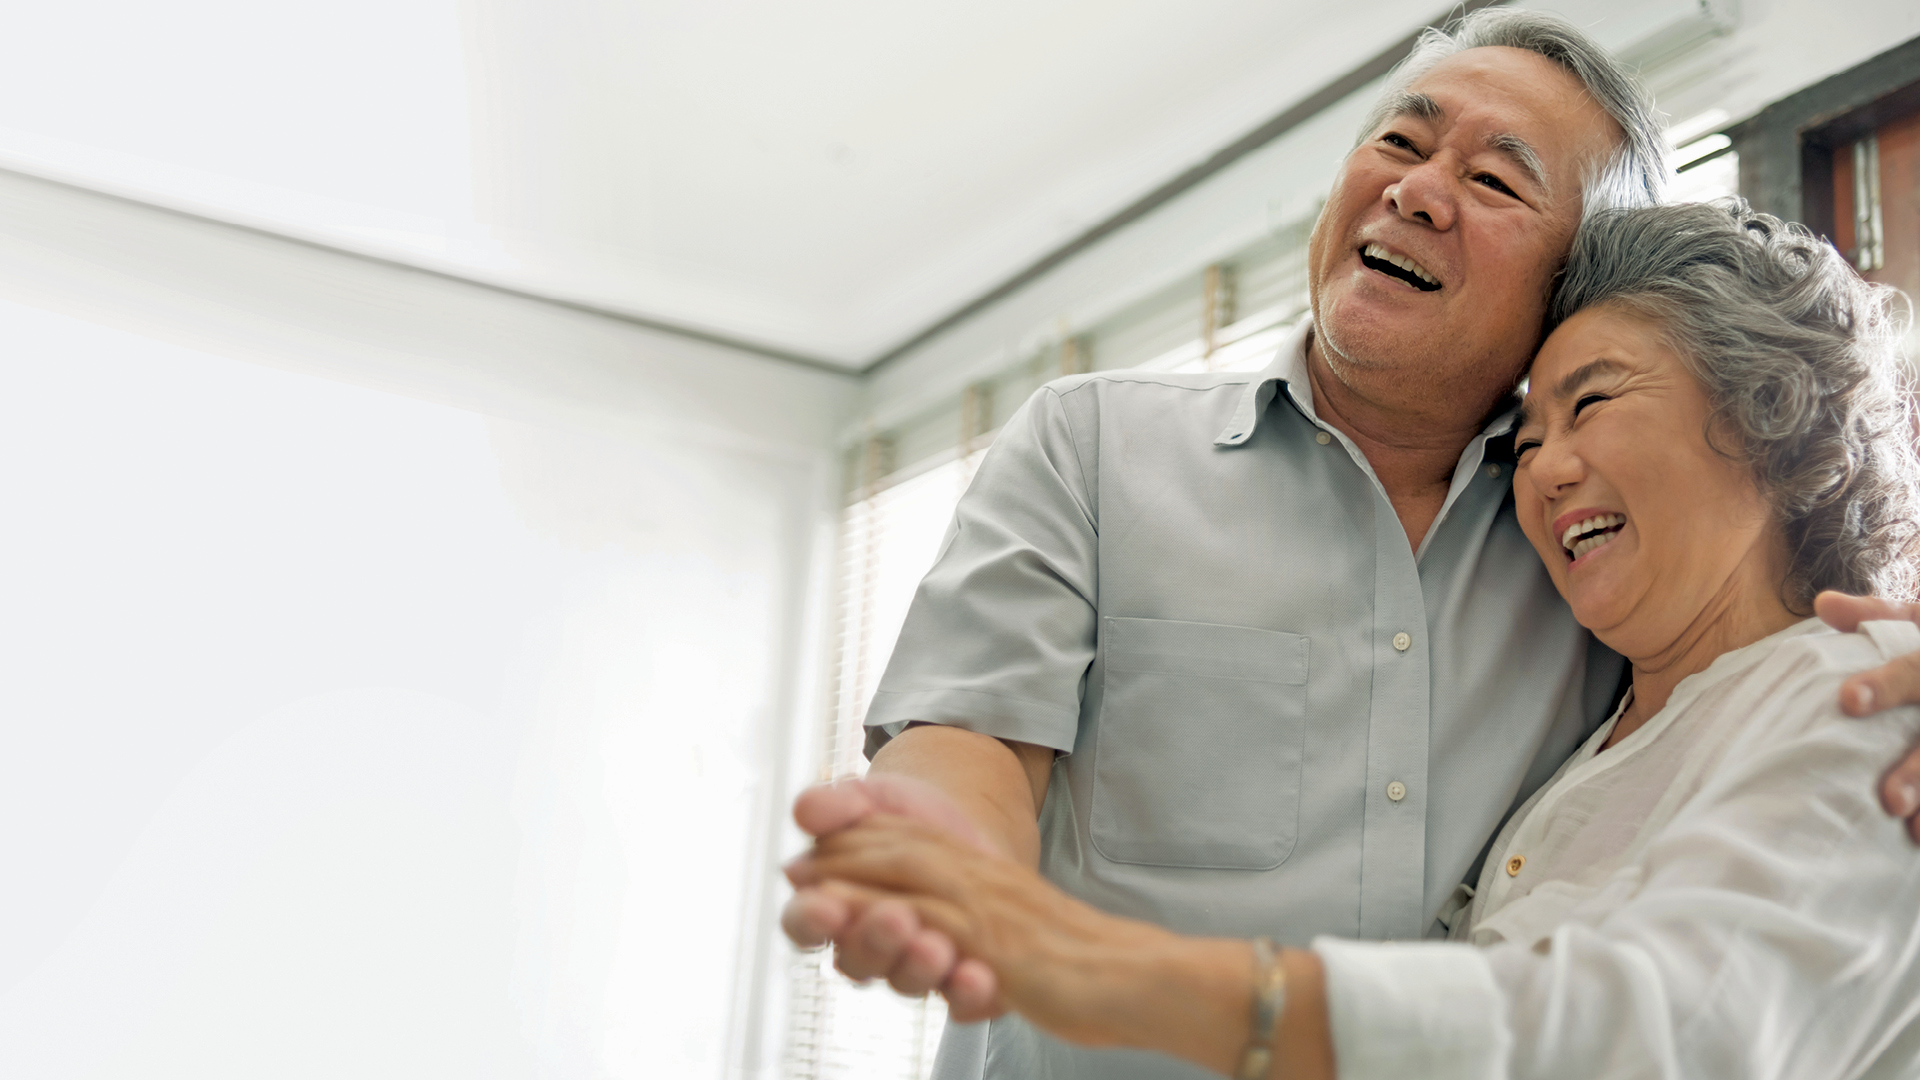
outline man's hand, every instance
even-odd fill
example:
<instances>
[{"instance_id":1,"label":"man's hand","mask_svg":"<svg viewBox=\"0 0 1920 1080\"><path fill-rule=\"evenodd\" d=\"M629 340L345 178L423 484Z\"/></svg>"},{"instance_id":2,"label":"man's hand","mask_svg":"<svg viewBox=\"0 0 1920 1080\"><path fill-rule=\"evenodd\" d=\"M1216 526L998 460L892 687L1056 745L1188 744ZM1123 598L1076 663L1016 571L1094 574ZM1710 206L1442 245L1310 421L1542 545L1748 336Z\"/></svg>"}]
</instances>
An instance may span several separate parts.
<instances>
[{"instance_id":1,"label":"man's hand","mask_svg":"<svg viewBox=\"0 0 1920 1080\"><path fill-rule=\"evenodd\" d=\"M1042 746L1004 740L947 725L913 725L882 747L865 779L811 788L795 802L795 821L816 840L839 834L879 812L934 827L971 848L1031 868L1038 864L1039 840L1036 819L1045 797L1055 752ZM910 906L890 897L867 903L795 882L800 887L782 914L782 924L791 939L805 948L834 943L836 968L855 979L884 978L898 992L915 997L937 989L948 1001L952 1018L963 1022L990 1017L995 996L991 972L977 961L959 959L950 937L925 927Z\"/></svg>"},{"instance_id":2,"label":"man's hand","mask_svg":"<svg viewBox=\"0 0 1920 1080\"><path fill-rule=\"evenodd\" d=\"M1841 706L1850 715L1862 718L1899 705L1920 704L1920 652L1895 659L1882 667L1850 677L1841 686ZM1816 597L1814 606L1820 618L1835 629L1850 633L1863 622L1883 620L1911 621L1920 626L1920 605L1894 602L1827 591ZM1882 803L1890 814L1907 819L1910 834L1920 843L1920 746L1916 748L1887 774L1882 785Z\"/></svg>"},{"instance_id":3,"label":"man's hand","mask_svg":"<svg viewBox=\"0 0 1920 1080\"><path fill-rule=\"evenodd\" d=\"M1031 868L959 840L950 833L916 821L877 812L858 825L821 839L811 851L789 864L786 874L796 885L813 888L851 906L907 905L926 925L945 933L993 982L986 987L997 991L988 1015L1013 1008L1053 1035L1092 1046L1124 1043L1125 1019L1132 996L1112 1001L1114 993L1145 990L1138 978L1165 975L1148 958L1173 935L1160 928L1107 915L1064 893ZM972 1019L955 1007L956 1019Z\"/></svg>"},{"instance_id":4,"label":"man's hand","mask_svg":"<svg viewBox=\"0 0 1920 1080\"><path fill-rule=\"evenodd\" d=\"M806 948L834 944L836 968L854 979L884 978L898 993L916 997L938 989L948 998L953 1016L962 1021L990 1016L995 992L991 973L977 961L961 962L948 935L924 926L911 906L894 898L862 904L845 894L807 884L800 886L782 914L782 928L795 943ZM803 831L817 838L833 836L878 812L927 824L984 853L999 856L957 805L933 785L905 776L883 774L808 788L795 803L794 818Z\"/></svg>"}]
</instances>

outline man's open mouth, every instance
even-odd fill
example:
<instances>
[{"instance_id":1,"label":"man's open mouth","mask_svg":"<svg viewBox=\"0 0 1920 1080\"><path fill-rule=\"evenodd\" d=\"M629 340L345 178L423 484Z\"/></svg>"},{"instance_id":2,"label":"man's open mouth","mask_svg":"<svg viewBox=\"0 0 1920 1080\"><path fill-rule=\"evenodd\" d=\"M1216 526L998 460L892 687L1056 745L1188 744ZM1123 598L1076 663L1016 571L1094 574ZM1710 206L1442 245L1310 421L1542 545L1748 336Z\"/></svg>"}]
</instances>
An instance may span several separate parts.
<instances>
[{"instance_id":1,"label":"man's open mouth","mask_svg":"<svg viewBox=\"0 0 1920 1080\"><path fill-rule=\"evenodd\" d=\"M1576 560L1611 541L1623 528L1627 520L1624 515L1609 513L1596 515L1571 525L1562 534L1562 544L1569 554L1570 558Z\"/></svg>"},{"instance_id":2,"label":"man's open mouth","mask_svg":"<svg viewBox=\"0 0 1920 1080\"><path fill-rule=\"evenodd\" d=\"M1443 287L1436 278L1411 259L1393 254L1377 243L1369 243L1360 250L1360 258L1366 267L1406 282L1421 291L1436 291Z\"/></svg>"}]
</instances>

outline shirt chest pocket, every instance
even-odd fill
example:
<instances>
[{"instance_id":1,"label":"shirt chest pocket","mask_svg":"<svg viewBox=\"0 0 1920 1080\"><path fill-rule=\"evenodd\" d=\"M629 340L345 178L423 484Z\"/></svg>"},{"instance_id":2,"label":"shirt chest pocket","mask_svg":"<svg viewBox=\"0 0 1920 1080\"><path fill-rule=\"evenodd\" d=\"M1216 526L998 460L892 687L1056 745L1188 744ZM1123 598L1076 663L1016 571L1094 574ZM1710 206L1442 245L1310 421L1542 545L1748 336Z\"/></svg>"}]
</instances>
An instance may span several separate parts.
<instances>
[{"instance_id":1,"label":"shirt chest pocket","mask_svg":"<svg viewBox=\"0 0 1920 1080\"><path fill-rule=\"evenodd\" d=\"M1092 843L1104 857L1117 862L1187 868L1272 869L1286 860L1296 840L1308 681L1309 639L1301 635L1243 627L1149 619L1106 618L1102 624L1105 679L1097 733L1090 825Z\"/></svg>"}]
</instances>

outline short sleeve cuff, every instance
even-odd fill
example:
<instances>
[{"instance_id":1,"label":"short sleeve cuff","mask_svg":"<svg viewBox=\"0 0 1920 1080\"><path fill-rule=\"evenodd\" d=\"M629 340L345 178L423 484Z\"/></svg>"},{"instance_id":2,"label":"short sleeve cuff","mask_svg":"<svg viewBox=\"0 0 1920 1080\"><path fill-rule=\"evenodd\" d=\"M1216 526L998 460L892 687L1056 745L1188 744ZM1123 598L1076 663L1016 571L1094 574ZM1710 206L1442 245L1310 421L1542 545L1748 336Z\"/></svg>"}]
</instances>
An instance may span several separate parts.
<instances>
[{"instance_id":1,"label":"short sleeve cuff","mask_svg":"<svg viewBox=\"0 0 1920 1080\"><path fill-rule=\"evenodd\" d=\"M875 729L885 731L887 738L897 734L909 721L943 724L991 736L1043 746L1062 752L1071 752L1079 721L1077 709L971 689L945 688L914 691L880 691L875 694L865 721L873 747Z\"/></svg>"},{"instance_id":2,"label":"short sleeve cuff","mask_svg":"<svg viewBox=\"0 0 1920 1080\"><path fill-rule=\"evenodd\" d=\"M1322 936L1312 943L1325 968L1327 1001L1338 1070L1342 1080L1407 1080L1410 1076L1442 1080L1487 1080L1506 1076L1511 1045L1505 1003L1484 956L1477 949L1458 943L1360 942Z\"/></svg>"}]
</instances>

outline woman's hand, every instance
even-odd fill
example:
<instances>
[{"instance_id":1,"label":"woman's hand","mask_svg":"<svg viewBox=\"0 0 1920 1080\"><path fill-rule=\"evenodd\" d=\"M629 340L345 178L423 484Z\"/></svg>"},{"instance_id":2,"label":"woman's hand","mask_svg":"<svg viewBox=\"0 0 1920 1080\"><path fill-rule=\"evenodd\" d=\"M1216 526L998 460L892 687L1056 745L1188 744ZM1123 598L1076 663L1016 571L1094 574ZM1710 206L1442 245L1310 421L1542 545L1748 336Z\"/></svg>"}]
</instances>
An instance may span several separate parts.
<instances>
[{"instance_id":1,"label":"woman's hand","mask_svg":"<svg viewBox=\"0 0 1920 1080\"><path fill-rule=\"evenodd\" d=\"M1183 940L1157 927L1108 915L1065 894L1031 870L967 844L934 827L897 816L876 813L857 826L821 838L812 851L788 865L787 874L796 886L813 887L856 908L893 901L907 902L924 926L944 932L965 956L983 962L994 975L994 997L982 1012L989 1016L1010 1008L1059 1038L1090 1045L1133 1043L1130 1031L1158 995L1154 970Z\"/></svg>"},{"instance_id":2,"label":"woman's hand","mask_svg":"<svg viewBox=\"0 0 1920 1080\"><path fill-rule=\"evenodd\" d=\"M1902 705L1920 704L1920 652L1899 658L1879 668L1853 676L1841 685L1841 705L1852 716L1867 716ZM1817 595L1814 606L1821 619L1837 630L1853 632L1862 622L1880 620L1912 621L1920 625L1920 605L1887 601L1829 591ZM1884 777L1880 796L1888 813L1908 821L1909 834L1920 843L1920 747L1916 747Z\"/></svg>"}]
</instances>

